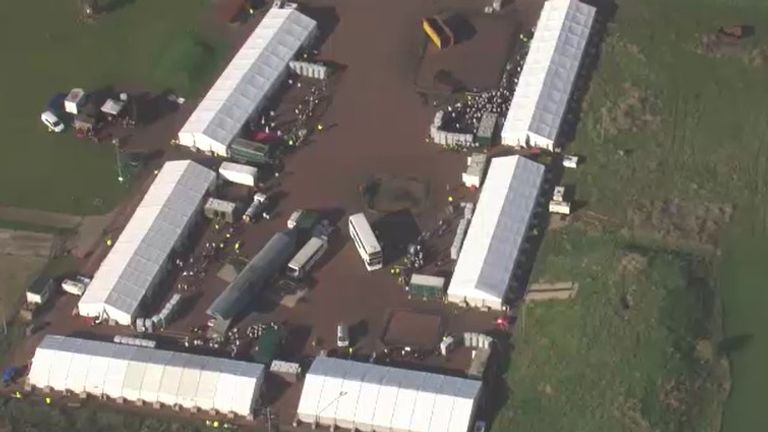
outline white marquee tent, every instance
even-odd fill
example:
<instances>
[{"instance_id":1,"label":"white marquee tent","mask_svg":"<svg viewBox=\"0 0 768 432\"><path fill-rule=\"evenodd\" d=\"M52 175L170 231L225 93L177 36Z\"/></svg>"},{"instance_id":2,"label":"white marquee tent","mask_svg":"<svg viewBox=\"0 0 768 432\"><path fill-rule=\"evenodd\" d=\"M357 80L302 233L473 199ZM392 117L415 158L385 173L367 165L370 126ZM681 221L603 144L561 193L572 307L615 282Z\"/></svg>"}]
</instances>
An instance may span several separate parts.
<instances>
[{"instance_id":1,"label":"white marquee tent","mask_svg":"<svg viewBox=\"0 0 768 432\"><path fill-rule=\"evenodd\" d=\"M289 62L303 46L309 43L316 32L317 23L294 9L272 8L245 42L216 82L189 118L178 134L179 144L222 156L227 156L227 149L250 115L261 108L263 103L278 85L288 69Z\"/></svg>"},{"instance_id":2,"label":"white marquee tent","mask_svg":"<svg viewBox=\"0 0 768 432\"><path fill-rule=\"evenodd\" d=\"M297 412L299 420L306 423L369 431L437 432L466 432L470 429L481 391L480 381L396 368L325 357L316 357L305 379Z\"/></svg>"},{"instance_id":3,"label":"white marquee tent","mask_svg":"<svg viewBox=\"0 0 768 432\"><path fill-rule=\"evenodd\" d=\"M158 174L130 220L97 271L78 305L79 313L84 316L94 317L105 316L123 325L131 325L135 318L142 300L154 287L162 275L173 248L186 237L187 232L202 206L202 198L215 185L216 173L189 160L166 162Z\"/></svg>"},{"instance_id":4,"label":"white marquee tent","mask_svg":"<svg viewBox=\"0 0 768 432\"><path fill-rule=\"evenodd\" d=\"M29 373L29 384L39 388L50 388L57 391L85 392L94 395L150 403L160 403L170 406L178 405L189 409L214 410L248 416L258 402L265 371L263 365L221 358L209 357L142 347L68 337L48 335L43 340L35 352Z\"/></svg>"},{"instance_id":5,"label":"white marquee tent","mask_svg":"<svg viewBox=\"0 0 768 432\"><path fill-rule=\"evenodd\" d=\"M448 300L455 303L495 309L502 309L509 282L526 235L544 174L544 166L520 156L506 156L492 159L491 164L447 292Z\"/></svg>"},{"instance_id":6,"label":"white marquee tent","mask_svg":"<svg viewBox=\"0 0 768 432\"><path fill-rule=\"evenodd\" d=\"M501 134L503 144L508 145L523 146L527 144L552 150L567 106L595 14L595 8L575 0L549 0L545 3L534 34L527 57L517 84Z\"/></svg>"}]
</instances>

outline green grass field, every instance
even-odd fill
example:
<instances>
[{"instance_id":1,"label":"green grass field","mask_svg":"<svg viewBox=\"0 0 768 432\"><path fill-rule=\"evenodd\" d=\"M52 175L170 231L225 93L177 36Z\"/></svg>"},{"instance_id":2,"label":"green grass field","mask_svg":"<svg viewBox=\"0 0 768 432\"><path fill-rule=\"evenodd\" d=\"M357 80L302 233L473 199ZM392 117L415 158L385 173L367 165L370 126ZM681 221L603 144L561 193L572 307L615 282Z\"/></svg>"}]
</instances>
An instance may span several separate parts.
<instances>
[{"instance_id":1,"label":"green grass field","mask_svg":"<svg viewBox=\"0 0 768 432\"><path fill-rule=\"evenodd\" d=\"M121 412L91 403L87 403L79 409L67 409L66 407L46 406L40 396L21 401L10 398L0 402L0 427L5 425L11 427L2 430L37 432L60 431L64 430L98 432L128 431L137 432L195 432L213 429L203 427L202 422L171 420L162 418L151 415Z\"/></svg>"},{"instance_id":2,"label":"green grass field","mask_svg":"<svg viewBox=\"0 0 768 432\"><path fill-rule=\"evenodd\" d=\"M171 88L188 97L201 91L200 87L211 75L223 53L221 43L208 41L197 32L203 12L211 3L205 0L128 1L123 7L103 16L91 24L79 22L78 0L7 1L0 16L0 49L7 54L0 89L0 125L3 131L0 164L0 204L82 214L107 213L126 191L117 181L114 149L77 140L69 133L49 134L38 118L53 95L77 87L96 89L111 85L156 91Z\"/></svg>"},{"instance_id":3,"label":"green grass field","mask_svg":"<svg viewBox=\"0 0 768 432\"><path fill-rule=\"evenodd\" d=\"M709 270L695 257L637 247L612 234L591 234L572 228L546 239L533 276L535 280L560 281L574 280L581 284L574 300L530 304L520 311L514 339L515 344L508 376L511 393L510 410L501 412L494 430L557 431L718 431L722 399L725 393L721 386L727 382L727 363L722 363L712 351L719 337L719 312L715 292L700 277Z\"/></svg>"},{"instance_id":4,"label":"green grass field","mask_svg":"<svg viewBox=\"0 0 768 432\"><path fill-rule=\"evenodd\" d=\"M587 157L584 166L567 173L564 183L575 187L577 198L587 204L587 209L612 218L622 226L630 227L630 212L649 200L677 199L695 205L709 204L735 206L733 217L721 237L721 254L700 256L710 264L709 278L717 287L724 306L725 351L731 360L732 386L723 416L723 432L768 431L768 420L763 411L768 395L768 320L765 284L768 271L763 259L768 253L768 152L765 141L768 115L768 79L768 3L755 0L648 0L641 2L619 0L618 9L601 50L601 62L591 81L574 142L568 151ZM597 326L596 322L610 322L609 305L589 296L570 304L535 307L528 313L525 335L517 343L510 377L513 415L501 419L520 430L708 430L691 422L677 429L643 395L654 395L657 389L646 380L658 372L660 380L667 371L659 365L660 349L677 337L656 328L656 337L641 343L621 339L621 328ZM597 242L594 247L613 257L617 239L585 240L557 234L549 237L536 265L545 274L567 271L562 277L588 279L586 297L599 288L607 297L620 288L610 267L583 268L594 254L582 243ZM757 32L734 51L717 56L702 51L702 35L732 24L752 24ZM663 283L646 286L674 290L674 253L650 268L647 278L659 277ZM616 411L619 397L637 408L651 426L622 424ZM655 238L639 238L627 227L618 238L676 247ZM610 367L623 360L638 370L618 372ZM572 247L566 255L553 245ZM578 370L592 370L591 374L577 374L572 365ZM552 394L540 390L545 384L551 386ZM700 406L709 413L710 404ZM657 270L668 276L654 276Z\"/></svg>"}]
</instances>

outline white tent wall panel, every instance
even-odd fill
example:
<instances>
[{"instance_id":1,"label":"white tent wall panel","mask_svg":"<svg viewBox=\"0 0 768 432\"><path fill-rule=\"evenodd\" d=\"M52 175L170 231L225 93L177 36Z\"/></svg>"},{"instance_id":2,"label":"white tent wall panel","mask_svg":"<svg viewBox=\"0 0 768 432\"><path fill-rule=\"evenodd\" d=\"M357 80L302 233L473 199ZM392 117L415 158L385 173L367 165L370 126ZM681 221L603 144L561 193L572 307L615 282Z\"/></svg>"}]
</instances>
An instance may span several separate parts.
<instances>
[{"instance_id":1,"label":"white tent wall panel","mask_svg":"<svg viewBox=\"0 0 768 432\"><path fill-rule=\"evenodd\" d=\"M147 364L142 361L133 361L133 360L128 363L125 373L125 378L123 383L122 396L131 401L136 401L141 400L141 389L147 366Z\"/></svg>"},{"instance_id":2,"label":"white tent wall panel","mask_svg":"<svg viewBox=\"0 0 768 432\"><path fill-rule=\"evenodd\" d=\"M85 391L91 394L99 396L104 393L105 381L109 367L110 359L106 357L93 357L88 371L88 375L86 380Z\"/></svg>"},{"instance_id":3,"label":"white tent wall panel","mask_svg":"<svg viewBox=\"0 0 768 432\"><path fill-rule=\"evenodd\" d=\"M302 393L297 410L297 417L303 422L310 423L314 423L316 420L315 410L317 409L318 403L321 396L324 377L317 375L307 375L304 381Z\"/></svg>"},{"instance_id":4,"label":"white tent wall panel","mask_svg":"<svg viewBox=\"0 0 768 432\"><path fill-rule=\"evenodd\" d=\"M364 379L365 371L362 365L354 364L350 366L349 374L344 380L340 392L344 395L339 397L337 408L335 414L337 424L344 428L350 429L354 427L356 423L356 413L359 400L364 396L361 394L362 380Z\"/></svg>"},{"instance_id":5,"label":"white tent wall panel","mask_svg":"<svg viewBox=\"0 0 768 432\"><path fill-rule=\"evenodd\" d=\"M398 397L399 388L396 383L393 385L391 377L387 377L382 384L382 388L379 392L379 405L377 405L373 420L373 424L374 430L386 430L392 426L396 404Z\"/></svg>"},{"instance_id":6,"label":"white tent wall panel","mask_svg":"<svg viewBox=\"0 0 768 432\"><path fill-rule=\"evenodd\" d=\"M67 374L72 361L73 353L69 352L61 352L56 356L55 363L51 366L54 366L50 373L50 380L48 384L49 386L58 391L63 391L67 390Z\"/></svg>"},{"instance_id":7,"label":"white tent wall panel","mask_svg":"<svg viewBox=\"0 0 768 432\"><path fill-rule=\"evenodd\" d=\"M549 0L545 3L522 71L502 130L502 143L506 145L531 145L552 150L570 98L573 86L590 32L596 9L576 0Z\"/></svg>"},{"instance_id":8,"label":"white tent wall panel","mask_svg":"<svg viewBox=\"0 0 768 432\"><path fill-rule=\"evenodd\" d=\"M431 432L430 427L431 420L433 415L438 414L434 411L435 405L436 392L440 391L440 381L425 380L420 387L420 389L417 393L415 401L412 406L412 416L410 420L410 425L409 430L418 431ZM447 413L440 413L443 415L449 414Z\"/></svg>"},{"instance_id":9,"label":"white tent wall panel","mask_svg":"<svg viewBox=\"0 0 768 432\"><path fill-rule=\"evenodd\" d=\"M399 431L410 431L413 423L413 417L418 414L416 403L418 399L418 391L413 389L403 388L399 388L393 406L392 416L390 422L392 429ZM421 414L427 414L425 413L418 413Z\"/></svg>"},{"instance_id":10,"label":"white tent wall panel","mask_svg":"<svg viewBox=\"0 0 768 432\"><path fill-rule=\"evenodd\" d=\"M221 374L217 371L204 370L201 374L198 390L197 403L200 409L205 410L210 410L214 408L215 397L220 375Z\"/></svg>"},{"instance_id":11,"label":"white tent wall panel","mask_svg":"<svg viewBox=\"0 0 768 432\"><path fill-rule=\"evenodd\" d=\"M384 377L385 370L379 369L372 369L367 372L361 387L360 392L363 396L357 405L356 415L357 427L363 432L369 432L373 430L373 423L377 405L379 404L381 389L381 384Z\"/></svg>"},{"instance_id":12,"label":"white tent wall panel","mask_svg":"<svg viewBox=\"0 0 768 432\"><path fill-rule=\"evenodd\" d=\"M227 412L229 409L233 395L232 389L234 384L233 378L229 373L222 371L219 377L219 381L214 399L214 409L215 409L221 412Z\"/></svg>"},{"instance_id":13,"label":"white tent wall panel","mask_svg":"<svg viewBox=\"0 0 768 432\"><path fill-rule=\"evenodd\" d=\"M177 403L180 382L183 369L181 365L177 363L177 359L172 359L169 365L166 365L158 394L158 401L169 406L171 406Z\"/></svg>"},{"instance_id":14,"label":"white tent wall panel","mask_svg":"<svg viewBox=\"0 0 768 432\"><path fill-rule=\"evenodd\" d=\"M29 372L28 377L30 383L35 386L43 388L49 385L50 379L50 371L53 370L52 364L52 352L47 349L39 348L35 356L35 362Z\"/></svg>"},{"instance_id":15,"label":"white tent wall panel","mask_svg":"<svg viewBox=\"0 0 768 432\"><path fill-rule=\"evenodd\" d=\"M323 384L319 406L327 408L318 413L318 421L322 424L335 424L336 414L340 397L342 397L341 390L343 382L341 379L334 377L326 377Z\"/></svg>"},{"instance_id":16,"label":"white tent wall panel","mask_svg":"<svg viewBox=\"0 0 768 432\"><path fill-rule=\"evenodd\" d=\"M104 394L114 399L124 397L123 390L123 385L125 381L127 369L129 362L126 358L111 358L110 362L106 377L105 376Z\"/></svg>"},{"instance_id":17,"label":"white tent wall panel","mask_svg":"<svg viewBox=\"0 0 768 432\"><path fill-rule=\"evenodd\" d=\"M82 353L74 353L71 361L69 370L67 373L67 389L76 393L84 392L86 388L86 381L92 357Z\"/></svg>"},{"instance_id":18,"label":"white tent wall panel","mask_svg":"<svg viewBox=\"0 0 768 432\"><path fill-rule=\"evenodd\" d=\"M233 397L228 408L225 412L250 412L253 408L257 399L257 394L252 394L250 398L238 397ZM256 379L253 378L240 376L236 378L236 389L243 388L252 388Z\"/></svg>"},{"instance_id":19,"label":"white tent wall panel","mask_svg":"<svg viewBox=\"0 0 768 432\"><path fill-rule=\"evenodd\" d=\"M428 431L449 431L451 428L451 423L453 415L456 398L443 394L435 396L433 412L438 413L447 413L443 414L433 415L430 420ZM461 424L460 418L457 416L457 424Z\"/></svg>"}]
</instances>

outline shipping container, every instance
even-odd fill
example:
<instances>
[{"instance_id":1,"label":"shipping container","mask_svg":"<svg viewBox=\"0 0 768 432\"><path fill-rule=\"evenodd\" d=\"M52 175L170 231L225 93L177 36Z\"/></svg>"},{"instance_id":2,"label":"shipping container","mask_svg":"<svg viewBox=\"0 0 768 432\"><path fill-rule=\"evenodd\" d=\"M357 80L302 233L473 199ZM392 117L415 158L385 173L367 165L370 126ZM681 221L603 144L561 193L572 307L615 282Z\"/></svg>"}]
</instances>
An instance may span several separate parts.
<instances>
[{"instance_id":1,"label":"shipping container","mask_svg":"<svg viewBox=\"0 0 768 432\"><path fill-rule=\"evenodd\" d=\"M430 299L439 299L443 298L445 285L445 278L419 274L413 274L406 289L410 298L415 298L427 300Z\"/></svg>"},{"instance_id":2,"label":"shipping container","mask_svg":"<svg viewBox=\"0 0 768 432\"><path fill-rule=\"evenodd\" d=\"M274 147L270 145L241 138L235 138L228 148L228 157L236 161L243 163L250 163L260 165L272 165L276 163L277 159Z\"/></svg>"}]
</instances>

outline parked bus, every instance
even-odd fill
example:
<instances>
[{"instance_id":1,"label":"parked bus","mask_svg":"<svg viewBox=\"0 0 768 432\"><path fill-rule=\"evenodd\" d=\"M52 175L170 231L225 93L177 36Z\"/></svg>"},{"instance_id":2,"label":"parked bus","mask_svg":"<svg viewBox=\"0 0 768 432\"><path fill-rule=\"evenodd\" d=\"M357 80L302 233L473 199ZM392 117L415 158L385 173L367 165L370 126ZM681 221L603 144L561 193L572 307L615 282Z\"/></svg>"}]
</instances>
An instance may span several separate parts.
<instances>
[{"instance_id":1,"label":"parked bus","mask_svg":"<svg viewBox=\"0 0 768 432\"><path fill-rule=\"evenodd\" d=\"M317 261L323 254L327 248L327 239L319 237L312 237L299 251L291 260L288 265L287 275L297 279L301 279Z\"/></svg>"},{"instance_id":2,"label":"parked bus","mask_svg":"<svg viewBox=\"0 0 768 432\"><path fill-rule=\"evenodd\" d=\"M349 229L350 235L360 255L363 260L368 271L372 271L383 267L383 257L382 248L364 214L362 212L349 216Z\"/></svg>"}]
</instances>

